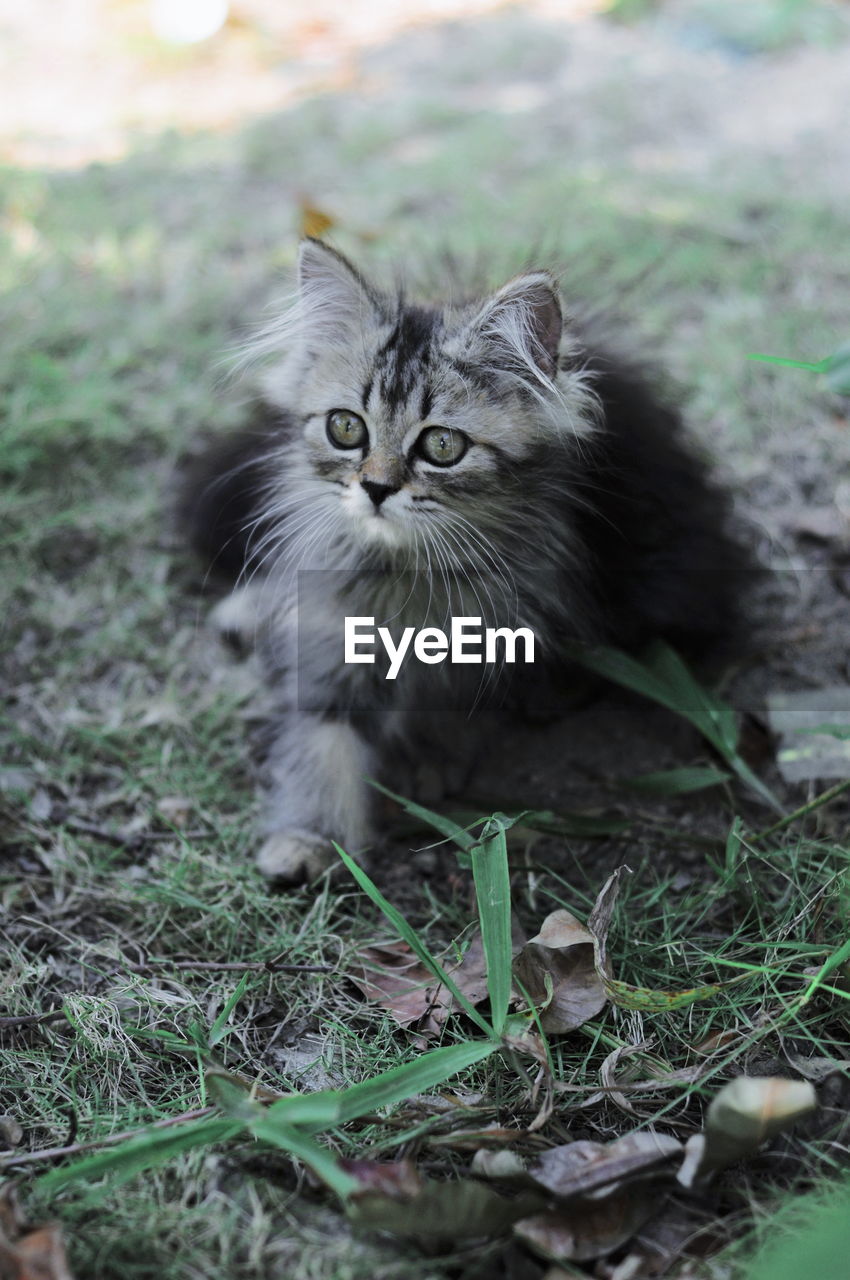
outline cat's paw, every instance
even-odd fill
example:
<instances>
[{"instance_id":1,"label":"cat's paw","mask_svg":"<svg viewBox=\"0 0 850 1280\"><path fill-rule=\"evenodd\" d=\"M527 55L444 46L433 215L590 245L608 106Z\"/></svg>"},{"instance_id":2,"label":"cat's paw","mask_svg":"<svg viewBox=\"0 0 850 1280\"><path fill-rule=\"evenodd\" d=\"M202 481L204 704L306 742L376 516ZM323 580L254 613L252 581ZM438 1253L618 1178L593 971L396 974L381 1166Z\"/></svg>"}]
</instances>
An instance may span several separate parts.
<instances>
[{"instance_id":1,"label":"cat's paw","mask_svg":"<svg viewBox=\"0 0 850 1280\"><path fill-rule=\"evenodd\" d=\"M289 885L316 880L330 867L339 862L338 856L328 842L310 834L287 831L278 831L269 836L262 845L257 855L257 865L262 874L268 879L279 884Z\"/></svg>"},{"instance_id":2,"label":"cat's paw","mask_svg":"<svg viewBox=\"0 0 850 1280\"><path fill-rule=\"evenodd\" d=\"M238 588L217 603L211 611L209 617L209 622L218 633L221 639L243 657L253 648L256 638L260 615L259 608L260 598L258 589L254 584L246 587Z\"/></svg>"}]
</instances>

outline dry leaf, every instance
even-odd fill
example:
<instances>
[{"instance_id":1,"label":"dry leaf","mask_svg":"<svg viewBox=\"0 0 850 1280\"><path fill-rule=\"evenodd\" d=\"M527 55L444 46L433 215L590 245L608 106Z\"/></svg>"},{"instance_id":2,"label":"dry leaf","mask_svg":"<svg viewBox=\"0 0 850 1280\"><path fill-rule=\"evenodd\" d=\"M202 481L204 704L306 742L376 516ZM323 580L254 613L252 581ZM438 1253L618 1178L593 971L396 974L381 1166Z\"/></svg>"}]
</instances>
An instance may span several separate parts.
<instances>
[{"instance_id":1,"label":"dry leaf","mask_svg":"<svg viewBox=\"0 0 850 1280\"><path fill-rule=\"evenodd\" d=\"M471 1149L478 1153L483 1145L487 1147L502 1147L525 1136L529 1130L506 1128L493 1124L483 1128L462 1130L457 1129L445 1134L431 1134L424 1140L429 1147L441 1147L460 1150Z\"/></svg>"},{"instance_id":2,"label":"dry leaf","mask_svg":"<svg viewBox=\"0 0 850 1280\"><path fill-rule=\"evenodd\" d=\"M299 232L301 236L319 239L337 224L337 220L330 214L314 205L307 198L302 198L299 203Z\"/></svg>"},{"instance_id":3,"label":"dry leaf","mask_svg":"<svg viewBox=\"0 0 850 1280\"><path fill-rule=\"evenodd\" d=\"M412 1161L405 1159L389 1162L363 1160L343 1159L341 1163L346 1172L356 1179L360 1185L360 1191L354 1193L358 1198L372 1194L378 1194L400 1202L405 1202L414 1198L421 1190L422 1180Z\"/></svg>"},{"instance_id":4,"label":"dry leaf","mask_svg":"<svg viewBox=\"0 0 850 1280\"><path fill-rule=\"evenodd\" d=\"M594 1095L594 1099L602 1097L606 1097L627 1114L636 1115L636 1111L623 1093L615 1087L617 1082L616 1069L625 1060L637 1057L646 1052L650 1042L643 1042L637 1046L625 1044L618 1047L608 1054L601 1065L600 1072L604 1093ZM626 1080L634 1079L634 1067L631 1067L631 1077L627 1067L625 1075ZM593 1100L588 1099L587 1105Z\"/></svg>"},{"instance_id":5,"label":"dry leaf","mask_svg":"<svg viewBox=\"0 0 850 1280\"><path fill-rule=\"evenodd\" d=\"M784 1054L790 1065L806 1079L816 1083L821 1083L833 1075L840 1074L847 1075L850 1071L850 1060L844 1058L840 1060L817 1056L809 1057L793 1052L786 1047L782 1047Z\"/></svg>"},{"instance_id":6,"label":"dry leaf","mask_svg":"<svg viewBox=\"0 0 850 1280\"><path fill-rule=\"evenodd\" d=\"M14 1280L72 1280L61 1230L59 1224L50 1224L32 1231L18 1240L14 1250L17 1255L18 1269Z\"/></svg>"},{"instance_id":7,"label":"dry leaf","mask_svg":"<svg viewBox=\"0 0 850 1280\"><path fill-rule=\"evenodd\" d=\"M559 1199L569 1199L601 1193L607 1195L626 1180L630 1182L665 1169L672 1159L682 1153L682 1145L672 1137L647 1131L636 1131L605 1145L583 1140L551 1148L545 1152L528 1169L529 1178Z\"/></svg>"},{"instance_id":8,"label":"dry leaf","mask_svg":"<svg viewBox=\"0 0 850 1280\"><path fill-rule=\"evenodd\" d=\"M621 1076L615 1074L620 1062L631 1057L642 1058L647 1054L652 1042L644 1042L636 1046L624 1045L616 1049L605 1058L600 1069L602 1088L591 1094L579 1105L585 1107L596 1105L603 1100L610 1100L628 1114L640 1115L628 1100L627 1095L654 1093L670 1088L694 1082L708 1069L708 1065L698 1065L674 1070L666 1064L647 1058L640 1064L649 1076L636 1079L638 1072L637 1065L628 1066ZM555 1087L558 1092L573 1092L576 1087L558 1082Z\"/></svg>"},{"instance_id":9,"label":"dry leaf","mask_svg":"<svg viewBox=\"0 0 850 1280\"><path fill-rule=\"evenodd\" d=\"M607 1001L605 988L595 969L593 935L566 909L558 909L545 919L539 933L524 946L514 961L514 973L517 981L540 1011L540 1022L544 1031L557 1034L574 1030L599 1012Z\"/></svg>"},{"instance_id":10,"label":"dry leaf","mask_svg":"<svg viewBox=\"0 0 850 1280\"><path fill-rule=\"evenodd\" d=\"M517 1222L514 1232L537 1253L553 1261L585 1261L607 1255L622 1245L660 1208L666 1195L664 1183L673 1184L669 1164L683 1152L680 1142L668 1136L639 1130L606 1145L583 1140L547 1150L527 1171L528 1177L556 1198L557 1205L548 1212Z\"/></svg>"},{"instance_id":11,"label":"dry leaf","mask_svg":"<svg viewBox=\"0 0 850 1280\"><path fill-rule=\"evenodd\" d=\"M482 1148L476 1151L471 1164L471 1171L475 1176L494 1181L499 1181L511 1184L529 1185L525 1162L519 1154L510 1150L490 1150Z\"/></svg>"},{"instance_id":12,"label":"dry leaf","mask_svg":"<svg viewBox=\"0 0 850 1280\"><path fill-rule=\"evenodd\" d=\"M762 1078L741 1076L727 1083L713 1100L708 1109L704 1134L692 1136L686 1147L686 1158L677 1176L681 1184L690 1188L716 1171L742 1158L753 1154L764 1141L790 1126L798 1119L817 1108L817 1096L811 1083L780 1078Z\"/></svg>"},{"instance_id":13,"label":"dry leaf","mask_svg":"<svg viewBox=\"0 0 850 1280\"><path fill-rule=\"evenodd\" d=\"M14 1116L9 1114L2 1114L0 1117L0 1138L4 1145L11 1148L20 1145L24 1136L22 1127Z\"/></svg>"},{"instance_id":14,"label":"dry leaf","mask_svg":"<svg viewBox=\"0 0 850 1280\"><path fill-rule=\"evenodd\" d=\"M361 948L356 954L347 975L365 997L387 1009L400 1025L409 1026L423 1019L433 1005L433 975L417 958L407 943L400 940L385 944Z\"/></svg>"},{"instance_id":15,"label":"dry leaf","mask_svg":"<svg viewBox=\"0 0 850 1280\"><path fill-rule=\"evenodd\" d=\"M662 1204L657 1186L648 1183L619 1189L603 1199L577 1199L552 1211L520 1220L514 1226L514 1233L541 1257L555 1262L590 1260L605 1256L627 1242L643 1224L659 1210Z\"/></svg>"},{"instance_id":16,"label":"dry leaf","mask_svg":"<svg viewBox=\"0 0 850 1280\"><path fill-rule=\"evenodd\" d=\"M68 1264L61 1228L58 1224L47 1224L28 1231L22 1217L13 1188L8 1184L0 1192L0 1277L4 1280L73 1280Z\"/></svg>"},{"instance_id":17,"label":"dry leaf","mask_svg":"<svg viewBox=\"0 0 850 1280\"><path fill-rule=\"evenodd\" d=\"M402 1026L413 1027L424 1036L437 1035L455 1006L454 998L447 988L436 982L432 973L423 965L403 940L363 948L357 952L348 975L366 997L382 1005ZM475 931L460 961L453 964L445 964L446 971L462 994L475 1006L487 998L486 963L481 935ZM514 929L513 945L516 950L522 945L523 935Z\"/></svg>"}]
</instances>

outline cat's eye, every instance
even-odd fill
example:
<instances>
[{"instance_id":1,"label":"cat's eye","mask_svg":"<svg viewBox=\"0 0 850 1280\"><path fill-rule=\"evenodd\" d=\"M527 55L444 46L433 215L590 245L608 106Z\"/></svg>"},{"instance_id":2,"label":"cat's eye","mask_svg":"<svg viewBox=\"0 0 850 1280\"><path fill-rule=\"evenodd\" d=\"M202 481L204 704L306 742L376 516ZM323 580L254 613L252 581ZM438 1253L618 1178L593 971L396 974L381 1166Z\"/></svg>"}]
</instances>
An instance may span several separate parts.
<instances>
[{"instance_id":1,"label":"cat's eye","mask_svg":"<svg viewBox=\"0 0 850 1280\"><path fill-rule=\"evenodd\" d=\"M459 462L467 451L469 442L466 436L461 432L444 427L434 426L424 430L418 438L416 447L421 457L431 464L439 466L451 466Z\"/></svg>"},{"instance_id":2,"label":"cat's eye","mask_svg":"<svg viewBox=\"0 0 850 1280\"><path fill-rule=\"evenodd\" d=\"M366 425L362 417L348 410L334 410L327 415L326 429L329 440L336 447L342 449L352 449L364 447L368 438Z\"/></svg>"}]
</instances>

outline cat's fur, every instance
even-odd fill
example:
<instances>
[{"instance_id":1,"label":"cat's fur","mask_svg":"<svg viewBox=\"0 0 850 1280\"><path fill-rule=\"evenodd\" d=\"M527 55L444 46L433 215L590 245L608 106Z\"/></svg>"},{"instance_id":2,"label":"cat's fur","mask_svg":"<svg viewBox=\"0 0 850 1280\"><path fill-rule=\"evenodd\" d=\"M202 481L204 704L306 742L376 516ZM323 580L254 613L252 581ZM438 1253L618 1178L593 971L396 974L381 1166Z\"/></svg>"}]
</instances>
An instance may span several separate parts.
<instances>
[{"instance_id":1,"label":"cat's fur","mask_svg":"<svg viewBox=\"0 0 850 1280\"><path fill-rule=\"evenodd\" d=\"M546 699L564 671L564 649L575 639L634 647L657 635L688 648L705 647L730 631L736 616L736 591L746 557L728 531L728 503L681 434L678 412L660 400L639 367L603 351L564 312L556 281L545 272L527 272L485 300L453 307L415 305L371 286L341 255L309 239L301 246L297 307L263 342L279 352L255 419L240 435L219 445L189 474L185 493L196 545L213 565L241 584L219 611L222 626L253 630L279 703L268 769L267 830L258 861L268 875L288 880L315 875L327 862L332 838L356 851L373 835L367 775L381 774L389 764L421 763L429 749L445 762L484 718L486 706L515 707ZM384 680L386 667L342 664L343 616L374 616L378 624L446 627L451 614L481 616L486 626L531 626L538 642L535 668L407 664L395 682ZM462 434L468 449L455 465L436 465L416 453L424 429L434 424ZM329 433L328 414L336 409L358 415L369 434L365 448L338 448Z\"/></svg>"}]
</instances>

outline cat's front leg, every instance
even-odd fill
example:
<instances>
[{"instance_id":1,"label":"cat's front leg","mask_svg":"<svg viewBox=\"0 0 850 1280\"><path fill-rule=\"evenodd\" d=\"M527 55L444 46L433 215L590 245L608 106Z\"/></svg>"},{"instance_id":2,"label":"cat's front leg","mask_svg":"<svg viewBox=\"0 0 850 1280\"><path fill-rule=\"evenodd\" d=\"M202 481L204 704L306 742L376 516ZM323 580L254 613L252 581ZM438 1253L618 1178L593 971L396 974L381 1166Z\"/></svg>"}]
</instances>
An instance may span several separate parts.
<instances>
[{"instance_id":1,"label":"cat's front leg","mask_svg":"<svg viewBox=\"0 0 850 1280\"><path fill-rule=\"evenodd\" d=\"M374 750L349 722L295 709L288 711L274 742L267 764L269 788L265 826L267 836L258 853L258 865L265 877L286 884L315 879L338 859L330 841L337 841L347 852L356 853L371 839L370 790L365 778L374 772Z\"/></svg>"}]
</instances>

